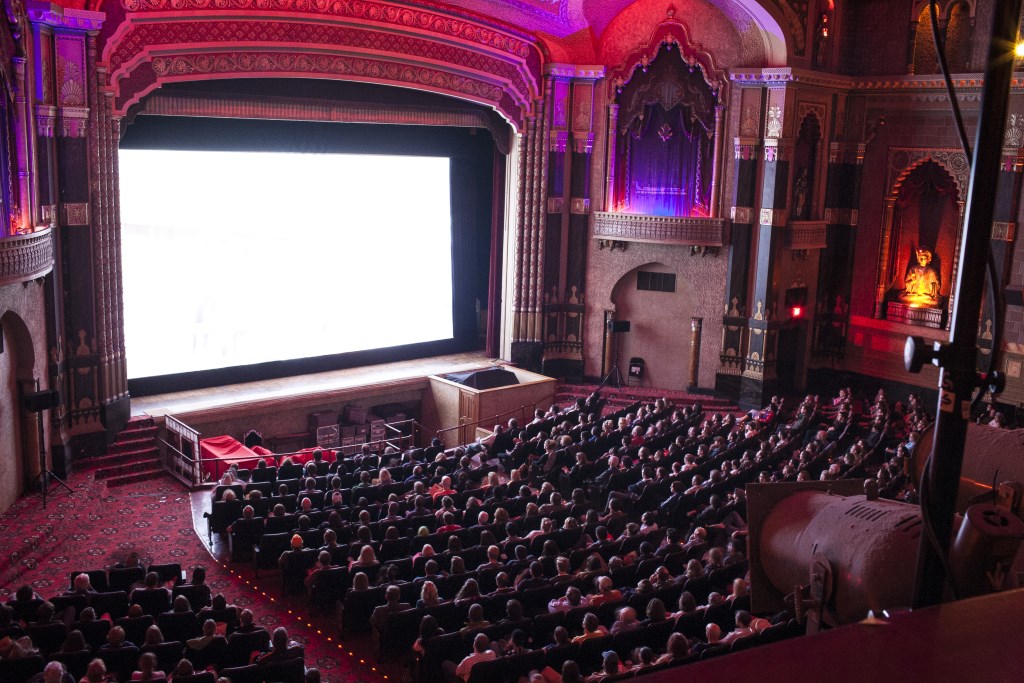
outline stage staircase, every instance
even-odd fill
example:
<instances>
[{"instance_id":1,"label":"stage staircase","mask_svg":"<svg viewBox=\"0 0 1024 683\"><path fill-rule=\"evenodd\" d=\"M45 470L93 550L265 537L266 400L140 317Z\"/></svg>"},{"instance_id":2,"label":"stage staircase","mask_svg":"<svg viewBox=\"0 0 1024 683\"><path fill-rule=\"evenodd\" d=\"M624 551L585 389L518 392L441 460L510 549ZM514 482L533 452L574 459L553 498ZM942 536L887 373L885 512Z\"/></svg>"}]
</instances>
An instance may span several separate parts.
<instances>
[{"instance_id":1,"label":"stage staircase","mask_svg":"<svg viewBox=\"0 0 1024 683\"><path fill-rule=\"evenodd\" d=\"M161 478L165 472L156 440L158 429L152 418L145 416L133 417L126 427L107 448L104 455L90 458L82 462L86 469L92 472L97 481L104 481L109 488L132 483Z\"/></svg>"}]
</instances>

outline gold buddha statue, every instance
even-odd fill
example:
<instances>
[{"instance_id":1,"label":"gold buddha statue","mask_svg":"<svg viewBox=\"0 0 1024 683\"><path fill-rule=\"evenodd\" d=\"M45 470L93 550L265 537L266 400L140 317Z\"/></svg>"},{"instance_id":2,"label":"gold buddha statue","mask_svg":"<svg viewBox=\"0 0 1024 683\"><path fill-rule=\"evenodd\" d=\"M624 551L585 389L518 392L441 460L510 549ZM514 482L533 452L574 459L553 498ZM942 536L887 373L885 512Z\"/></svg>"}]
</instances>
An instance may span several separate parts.
<instances>
[{"instance_id":1,"label":"gold buddha statue","mask_svg":"<svg viewBox=\"0 0 1024 683\"><path fill-rule=\"evenodd\" d=\"M915 250L915 256L916 264L911 264L907 270L904 283L905 287L899 298L903 302L916 307L933 307L939 304L940 277L936 269L932 264L933 252L928 248L923 246Z\"/></svg>"}]
</instances>

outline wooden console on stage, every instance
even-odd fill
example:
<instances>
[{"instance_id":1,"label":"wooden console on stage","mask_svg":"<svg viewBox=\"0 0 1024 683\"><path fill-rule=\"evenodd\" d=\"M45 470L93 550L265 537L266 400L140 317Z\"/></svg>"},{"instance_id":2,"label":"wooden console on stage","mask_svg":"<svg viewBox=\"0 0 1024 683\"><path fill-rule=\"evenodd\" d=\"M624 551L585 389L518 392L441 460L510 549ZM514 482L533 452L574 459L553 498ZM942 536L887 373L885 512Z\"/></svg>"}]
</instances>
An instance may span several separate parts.
<instances>
[{"instance_id":1,"label":"wooden console on stage","mask_svg":"<svg viewBox=\"0 0 1024 683\"><path fill-rule=\"evenodd\" d=\"M505 424L514 416L522 426L532 420L532 412L535 406L546 410L554 401L556 379L517 368L503 367L515 376L519 383L492 388L479 389L442 376L430 376L430 390L433 397L439 423L443 426L439 436L447 448L473 441L477 438L477 428L490 432L497 423Z\"/></svg>"}]
</instances>

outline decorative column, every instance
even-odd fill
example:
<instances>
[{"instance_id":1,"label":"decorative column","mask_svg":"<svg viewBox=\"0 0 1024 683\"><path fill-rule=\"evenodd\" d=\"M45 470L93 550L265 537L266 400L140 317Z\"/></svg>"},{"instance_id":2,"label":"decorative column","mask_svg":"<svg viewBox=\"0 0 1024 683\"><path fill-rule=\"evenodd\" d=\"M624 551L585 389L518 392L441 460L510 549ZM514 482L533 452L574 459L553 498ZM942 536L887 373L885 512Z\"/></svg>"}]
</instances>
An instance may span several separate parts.
<instances>
[{"instance_id":1,"label":"decorative column","mask_svg":"<svg viewBox=\"0 0 1024 683\"><path fill-rule=\"evenodd\" d=\"M536 103L534 115L526 118L519 142L517 212L514 232L512 280L513 299L509 359L521 367L535 371L541 370L542 346L542 316L544 257L543 250L544 219L547 176L547 142L549 131L546 115L553 96L549 87L544 98Z\"/></svg>"},{"instance_id":2,"label":"decorative column","mask_svg":"<svg viewBox=\"0 0 1024 683\"><path fill-rule=\"evenodd\" d=\"M61 406L53 414L61 439L53 439L54 466L57 470L80 454L100 451L128 418L126 383L123 377L113 382L104 359L113 308L120 319L120 298L110 296L99 284L115 277L120 288L120 253L109 246L118 237L102 226L115 220L116 205L107 201L102 211L96 210L103 164L96 150L102 135L97 117L100 82L96 67L96 37L105 17L104 13L70 9L48 4L30 6L27 11L33 33L33 103L36 116L36 166L40 220L56 225L55 246L56 266L47 291L51 386L61 391ZM105 412L110 402L124 399L123 420L109 419ZM105 156L111 164L116 157L117 134ZM115 178L107 179L105 194L116 193Z\"/></svg>"},{"instance_id":3,"label":"decorative column","mask_svg":"<svg viewBox=\"0 0 1024 683\"><path fill-rule=\"evenodd\" d=\"M689 376L688 390L693 390L699 386L699 364L702 328L702 318L698 317L691 317L690 369Z\"/></svg>"},{"instance_id":4,"label":"decorative column","mask_svg":"<svg viewBox=\"0 0 1024 683\"><path fill-rule=\"evenodd\" d=\"M826 246L820 253L816 304L814 310L814 330L812 346L812 357L828 360L829 364L843 358L849 319L849 307L853 278L853 263L860 190L865 149L864 143L833 142L830 146L829 163L827 168L824 219L826 224Z\"/></svg>"},{"instance_id":5,"label":"decorative column","mask_svg":"<svg viewBox=\"0 0 1024 683\"><path fill-rule=\"evenodd\" d=\"M738 401L748 335L746 327L753 225L757 219L756 201L759 188L757 184L759 165L758 154L761 142L757 112L762 109L763 89L735 87L732 92L731 112L740 112L739 135L733 142L732 198L730 203L731 235L728 251L728 259L719 368L716 373L715 390Z\"/></svg>"},{"instance_id":6,"label":"decorative column","mask_svg":"<svg viewBox=\"0 0 1024 683\"><path fill-rule=\"evenodd\" d=\"M724 106L720 104L715 106L715 125L714 142L712 162L712 173L710 189L710 217L715 218L719 217L719 189L720 161L722 153L723 119Z\"/></svg>"},{"instance_id":7,"label":"decorative column","mask_svg":"<svg viewBox=\"0 0 1024 683\"><path fill-rule=\"evenodd\" d=\"M783 88L772 88L767 91L768 103L760 187L761 200L755 237L756 247L756 261L753 265L752 297L753 309L747 322L748 331L746 353L741 381L739 402L742 407L762 407L777 387L776 366L777 358L778 324L775 320L777 291L774 274L777 259L784 240L784 230L788 220L789 170L794 142L791 137L782 137L792 129L792 123L785 121L787 91Z\"/></svg>"},{"instance_id":8,"label":"decorative column","mask_svg":"<svg viewBox=\"0 0 1024 683\"><path fill-rule=\"evenodd\" d=\"M995 289L1005 291L1010 281L1020 199L1024 156L1024 115L1011 114L1008 118L1004 142L1003 161L997 180L997 190L990 247L996 268L997 281ZM994 349L994 329L996 325L996 317L1000 312L993 308L991 299L987 296L983 301L978 340L979 354L977 360L979 371L988 371L992 353L1001 357L1006 348ZM1006 329L1007 315L1003 313L1002 330ZM994 369L1003 370L1002 362L998 362ZM1011 379L1019 381L1019 376Z\"/></svg>"},{"instance_id":9,"label":"decorative column","mask_svg":"<svg viewBox=\"0 0 1024 683\"><path fill-rule=\"evenodd\" d=\"M616 153L618 134L617 126L619 105L612 103L608 105L608 124L606 134L606 143L607 147L606 158L606 168L605 211L610 212L615 211L615 205L616 199L614 195L615 181Z\"/></svg>"},{"instance_id":10,"label":"decorative column","mask_svg":"<svg viewBox=\"0 0 1024 683\"><path fill-rule=\"evenodd\" d=\"M553 93L553 102L550 108L550 133L547 234L545 240L545 326L543 372L550 376L581 379L583 375L584 286L589 235L590 196L593 142L595 81L603 77L604 68L570 65L548 65L549 91ZM567 148L571 134L571 150Z\"/></svg>"}]
</instances>

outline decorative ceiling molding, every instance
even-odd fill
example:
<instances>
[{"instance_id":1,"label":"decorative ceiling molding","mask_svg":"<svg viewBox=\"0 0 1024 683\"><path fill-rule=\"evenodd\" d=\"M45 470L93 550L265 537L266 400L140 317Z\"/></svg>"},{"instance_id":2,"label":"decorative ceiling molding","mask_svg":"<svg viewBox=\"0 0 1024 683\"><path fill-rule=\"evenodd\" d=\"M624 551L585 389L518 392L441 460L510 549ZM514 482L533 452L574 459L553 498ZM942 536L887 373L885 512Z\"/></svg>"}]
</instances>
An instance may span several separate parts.
<instances>
[{"instance_id":1,"label":"decorative ceiling molding","mask_svg":"<svg viewBox=\"0 0 1024 683\"><path fill-rule=\"evenodd\" d=\"M477 102L494 108L519 129L541 93L543 56L534 40L515 31L435 10L389 2L334 3L317 0L121 0L129 13L103 46L103 60L109 75L108 86L114 97L115 114L122 116L144 96L168 82L230 78L323 77L413 88Z\"/></svg>"},{"instance_id":2,"label":"decorative ceiling molding","mask_svg":"<svg viewBox=\"0 0 1024 683\"><path fill-rule=\"evenodd\" d=\"M222 93L178 93L158 91L147 98L138 112L139 115L157 115L226 118L242 118L328 122L467 127L489 129L502 153L508 153L508 139L507 130L497 117L479 109L464 109L406 105L400 108L383 103L247 96Z\"/></svg>"},{"instance_id":3,"label":"decorative ceiling molding","mask_svg":"<svg viewBox=\"0 0 1024 683\"><path fill-rule=\"evenodd\" d=\"M775 67L759 69L729 69L728 77L731 82L741 85L761 86L791 83L808 85L845 91L876 91L906 93L920 93L925 96L931 96L934 91L941 91L945 101L945 84L941 77L933 75L901 75L881 77L852 77L788 67ZM983 74L959 74L951 77L960 99L977 99L983 83ZM1024 73L1017 72L1010 85L1013 90L1024 90Z\"/></svg>"}]
</instances>

